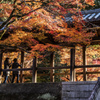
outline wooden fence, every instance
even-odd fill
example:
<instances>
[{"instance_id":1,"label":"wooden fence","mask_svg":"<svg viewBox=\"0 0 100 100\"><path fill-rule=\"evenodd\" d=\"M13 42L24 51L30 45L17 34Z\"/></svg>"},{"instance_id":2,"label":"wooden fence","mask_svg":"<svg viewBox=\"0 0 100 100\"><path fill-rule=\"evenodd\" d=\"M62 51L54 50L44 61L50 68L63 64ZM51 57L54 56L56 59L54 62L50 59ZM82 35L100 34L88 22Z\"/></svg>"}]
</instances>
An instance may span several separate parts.
<instances>
[{"instance_id":1,"label":"wooden fence","mask_svg":"<svg viewBox=\"0 0 100 100\"><path fill-rule=\"evenodd\" d=\"M4 71L2 72L9 71L27 71L31 70L32 72L32 82L35 83L36 81L37 75L37 71L42 70L48 70L61 69L70 69L71 67L72 66L68 66L62 67L63 66L49 67L36 67L36 66L35 62L36 64L35 60L33 65L35 65L31 68L26 68L12 69L2 69L0 70L1 72ZM100 65L88 65L82 66L84 65L80 66L74 66L75 70L77 68L87 68L100 67ZM66 75L66 73L58 73L53 73L53 76L58 75ZM86 74L100 74L100 72L86 72ZM44 74L39 74L39 76L48 76L51 74L47 74L43 73ZM83 72L76 72L78 73L74 73L77 74L83 74ZM67 73L67 74L71 74L69 73ZM21 80L22 80L22 79L21 78Z\"/></svg>"}]
</instances>

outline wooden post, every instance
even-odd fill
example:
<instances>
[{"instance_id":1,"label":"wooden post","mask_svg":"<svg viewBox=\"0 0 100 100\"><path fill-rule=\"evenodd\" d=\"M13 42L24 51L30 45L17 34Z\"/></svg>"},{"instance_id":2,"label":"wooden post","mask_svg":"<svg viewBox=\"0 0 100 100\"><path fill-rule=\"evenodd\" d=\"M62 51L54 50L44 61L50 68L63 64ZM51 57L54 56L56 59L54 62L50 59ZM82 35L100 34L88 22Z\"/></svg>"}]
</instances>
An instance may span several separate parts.
<instances>
[{"instance_id":1,"label":"wooden post","mask_svg":"<svg viewBox=\"0 0 100 100\"><path fill-rule=\"evenodd\" d=\"M54 51L50 56L50 67L54 67ZM51 69L50 72L50 81L53 82L54 82L54 78L53 73L54 73L54 69Z\"/></svg>"},{"instance_id":2,"label":"wooden post","mask_svg":"<svg viewBox=\"0 0 100 100\"><path fill-rule=\"evenodd\" d=\"M85 57L86 46L84 46L83 49L83 65L87 65L85 64L86 62L86 55ZM86 72L87 68L83 68L83 81L84 81L88 80L86 78Z\"/></svg>"},{"instance_id":3,"label":"wooden post","mask_svg":"<svg viewBox=\"0 0 100 100\"><path fill-rule=\"evenodd\" d=\"M21 63L23 69L24 67L24 53L25 52L21 51ZM20 71L20 83L24 82L23 81L23 74L22 73L24 72Z\"/></svg>"},{"instance_id":4,"label":"wooden post","mask_svg":"<svg viewBox=\"0 0 100 100\"><path fill-rule=\"evenodd\" d=\"M70 50L71 54L71 58L70 63L71 67L70 68L70 81L75 81L75 47Z\"/></svg>"},{"instance_id":5,"label":"wooden post","mask_svg":"<svg viewBox=\"0 0 100 100\"><path fill-rule=\"evenodd\" d=\"M37 68L36 70L37 66L37 58L35 56L33 59L33 67L32 65L33 69L33 73L32 78L32 83L36 83L37 81Z\"/></svg>"},{"instance_id":6,"label":"wooden post","mask_svg":"<svg viewBox=\"0 0 100 100\"><path fill-rule=\"evenodd\" d=\"M3 54L4 53L0 52L0 83L2 83L2 77L1 73L2 69L2 58Z\"/></svg>"}]
</instances>

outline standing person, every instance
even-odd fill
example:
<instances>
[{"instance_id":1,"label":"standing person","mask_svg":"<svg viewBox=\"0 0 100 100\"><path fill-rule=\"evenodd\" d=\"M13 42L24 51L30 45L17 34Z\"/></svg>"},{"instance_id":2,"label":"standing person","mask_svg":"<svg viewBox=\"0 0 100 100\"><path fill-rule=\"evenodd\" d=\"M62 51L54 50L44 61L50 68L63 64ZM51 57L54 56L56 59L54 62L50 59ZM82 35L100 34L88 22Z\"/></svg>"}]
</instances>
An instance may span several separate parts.
<instances>
[{"instance_id":1,"label":"standing person","mask_svg":"<svg viewBox=\"0 0 100 100\"><path fill-rule=\"evenodd\" d=\"M15 62L12 64L12 68L17 69L20 65L20 67L22 66L18 63L16 57L13 61ZM18 71L13 71L13 76L11 84L12 82L13 84L15 77L16 75L17 77L17 82L18 84L19 76Z\"/></svg>"},{"instance_id":2,"label":"standing person","mask_svg":"<svg viewBox=\"0 0 100 100\"><path fill-rule=\"evenodd\" d=\"M6 58L4 62L4 69L9 69L11 66L9 62L9 58ZM8 72L6 71L7 72L3 72L3 74L5 77L4 82L2 83L6 83L8 78Z\"/></svg>"}]
</instances>

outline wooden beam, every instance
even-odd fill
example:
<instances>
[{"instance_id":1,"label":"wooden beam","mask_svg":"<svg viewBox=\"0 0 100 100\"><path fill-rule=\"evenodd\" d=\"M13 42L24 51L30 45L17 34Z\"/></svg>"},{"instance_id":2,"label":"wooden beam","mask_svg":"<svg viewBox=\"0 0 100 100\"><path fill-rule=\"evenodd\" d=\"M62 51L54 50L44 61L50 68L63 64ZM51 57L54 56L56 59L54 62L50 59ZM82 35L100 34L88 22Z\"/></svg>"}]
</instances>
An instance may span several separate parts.
<instances>
[{"instance_id":1,"label":"wooden beam","mask_svg":"<svg viewBox=\"0 0 100 100\"><path fill-rule=\"evenodd\" d=\"M75 81L75 47L70 50L71 54L70 60L71 58L70 63L70 81Z\"/></svg>"},{"instance_id":2,"label":"wooden beam","mask_svg":"<svg viewBox=\"0 0 100 100\"><path fill-rule=\"evenodd\" d=\"M23 71L34 70L31 68L19 68L17 69L2 69L3 72L8 71Z\"/></svg>"},{"instance_id":3,"label":"wooden beam","mask_svg":"<svg viewBox=\"0 0 100 100\"><path fill-rule=\"evenodd\" d=\"M2 83L2 77L1 73L2 67L2 58L3 54L4 53L0 52L0 83Z\"/></svg>"},{"instance_id":4,"label":"wooden beam","mask_svg":"<svg viewBox=\"0 0 100 100\"><path fill-rule=\"evenodd\" d=\"M21 51L21 63L23 69L24 67L24 53L25 52ZM22 74L24 73L21 71L20 72L20 83L22 83L23 79L22 75L23 76Z\"/></svg>"},{"instance_id":5,"label":"wooden beam","mask_svg":"<svg viewBox=\"0 0 100 100\"><path fill-rule=\"evenodd\" d=\"M32 66L33 70L32 81L32 83L36 83L37 81L37 58L35 56L33 59L33 68Z\"/></svg>"},{"instance_id":6,"label":"wooden beam","mask_svg":"<svg viewBox=\"0 0 100 100\"><path fill-rule=\"evenodd\" d=\"M100 70L99 72L86 72L86 74L100 74ZM78 72L75 74L83 74L83 72Z\"/></svg>"},{"instance_id":7,"label":"wooden beam","mask_svg":"<svg viewBox=\"0 0 100 100\"><path fill-rule=\"evenodd\" d=\"M83 65L86 65L86 55L85 57L86 53L85 55L86 47L85 45L83 48ZM88 80L86 78L86 70L88 69L84 68L83 69L83 81L84 81Z\"/></svg>"},{"instance_id":8,"label":"wooden beam","mask_svg":"<svg viewBox=\"0 0 100 100\"><path fill-rule=\"evenodd\" d=\"M50 56L50 67L54 67L54 51ZM54 82L54 75L53 77L54 70L52 68L50 71L50 81L53 82Z\"/></svg>"},{"instance_id":9,"label":"wooden beam","mask_svg":"<svg viewBox=\"0 0 100 100\"><path fill-rule=\"evenodd\" d=\"M54 73L53 75L55 76L56 75L70 75L70 73ZM100 70L99 72L86 72L86 74L100 74ZM51 74L42 73L44 74L38 74L38 76L49 76ZM76 74L81 75L79 74L83 74L83 72L77 72Z\"/></svg>"},{"instance_id":10,"label":"wooden beam","mask_svg":"<svg viewBox=\"0 0 100 100\"><path fill-rule=\"evenodd\" d=\"M0 52L0 71L2 68L2 58L3 54L4 53ZM1 75L1 71L0 73Z\"/></svg>"},{"instance_id":11,"label":"wooden beam","mask_svg":"<svg viewBox=\"0 0 100 100\"><path fill-rule=\"evenodd\" d=\"M91 28L87 28L87 30L99 30L100 28L100 27L95 27Z\"/></svg>"},{"instance_id":12,"label":"wooden beam","mask_svg":"<svg viewBox=\"0 0 100 100\"><path fill-rule=\"evenodd\" d=\"M69 66L64 67L58 66L60 67L39 67L37 68L36 66L36 70L45 70L58 69L69 69L71 67ZM2 69L2 71L24 71L33 70L33 68L22 68L18 69Z\"/></svg>"},{"instance_id":13,"label":"wooden beam","mask_svg":"<svg viewBox=\"0 0 100 100\"><path fill-rule=\"evenodd\" d=\"M88 68L99 67L100 67L100 65L87 65L83 66L85 65L81 65L79 66L75 66L75 68L85 68L83 67Z\"/></svg>"},{"instance_id":14,"label":"wooden beam","mask_svg":"<svg viewBox=\"0 0 100 100\"><path fill-rule=\"evenodd\" d=\"M70 69L70 66L64 66L66 67L58 66L56 67L38 67L37 70L45 70L58 69Z\"/></svg>"},{"instance_id":15,"label":"wooden beam","mask_svg":"<svg viewBox=\"0 0 100 100\"><path fill-rule=\"evenodd\" d=\"M53 68L49 67L48 68L44 67L39 67L35 69L37 70L45 70L58 69L70 69L71 66L61 67L62 66L58 67L51 67ZM2 71L24 71L33 70L33 68L23 68L19 69L2 69ZM100 67L100 65L84 65L86 66L82 65L80 66L75 66L75 68L85 68L83 67L87 68Z\"/></svg>"},{"instance_id":16,"label":"wooden beam","mask_svg":"<svg viewBox=\"0 0 100 100\"><path fill-rule=\"evenodd\" d=\"M35 69L38 70L45 70L58 69L70 69L70 66L65 66L67 67L56 67L58 68L54 67L53 68L49 67L47 68L45 67L39 67ZM2 69L2 71L24 71L33 70L33 68L23 68L19 69ZM87 68L100 67L100 65L84 65L86 66L80 65L82 66L75 66L75 68L85 68L83 67Z\"/></svg>"}]
</instances>

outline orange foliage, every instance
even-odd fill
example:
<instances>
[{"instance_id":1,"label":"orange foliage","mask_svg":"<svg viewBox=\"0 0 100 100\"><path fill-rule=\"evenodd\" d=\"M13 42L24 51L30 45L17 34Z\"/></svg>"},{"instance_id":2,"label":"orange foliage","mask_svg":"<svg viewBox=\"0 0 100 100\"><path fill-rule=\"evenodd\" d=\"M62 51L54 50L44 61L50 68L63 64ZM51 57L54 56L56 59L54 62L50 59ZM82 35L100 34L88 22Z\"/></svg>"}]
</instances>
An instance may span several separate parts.
<instances>
[{"instance_id":1,"label":"orange foliage","mask_svg":"<svg viewBox=\"0 0 100 100\"><path fill-rule=\"evenodd\" d=\"M48 0L29 1L27 0L23 1L19 0L15 0L12 5L10 2L1 3L0 5L0 9L2 9L0 16L6 18L5 22L2 24L1 24L0 28L1 30L4 26L8 28L5 29L11 30L9 32L9 37L6 39L2 41L0 41L1 44L3 44L15 46L20 46L26 49L29 48L31 48L32 52L34 51L43 52L46 50L51 51L49 50L53 51L62 47L58 45L64 43L70 44L71 43L75 44L74 43L86 44L89 43L91 39L95 34L96 33L88 32L85 30L83 24L85 25L85 23L79 19L82 19L82 17L81 13L79 13L80 18L75 16L71 17L75 20L73 23L74 27L72 27L68 28L68 26L64 18L68 12L73 13L77 15L77 11L80 12L81 10L83 6L83 8L85 7L81 2L81 0ZM84 0L86 4L93 5L94 1L95 0ZM51 40L48 39L52 38L51 39ZM3 34L5 33L0 33Z\"/></svg>"},{"instance_id":2,"label":"orange foliage","mask_svg":"<svg viewBox=\"0 0 100 100\"><path fill-rule=\"evenodd\" d=\"M89 45L91 46L87 46L86 49L86 65L91 65L95 64L95 65L100 63L100 45L93 45L95 46ZM61 54L61 62L62 64L66 64L66 62L69 67L70 63L70 48L66 48L62 50L60 54ZM75 64L76 66L81 65L83 65L83 59L82 56L83 58L82 51L82 47L75 47ZM100 74L87 74L87 81L92 81L90 80L94 81L97 80L98 77L100 77ZM99 67L96 67L92 68L87 68L87 72L100 72L100 68ZM76 74L76 77L77 81L83 81L83 75L82 74L78 75L80 74ZM83 68L79 68L75 69L75 71L76 73L81 72L83 72ZM62 80L66 81L70 81L66 78L70 75L67 75L68 73L63 77L62 76ZM67 70L66 71L67 73Z\"/></svg>"}]
</instances>

